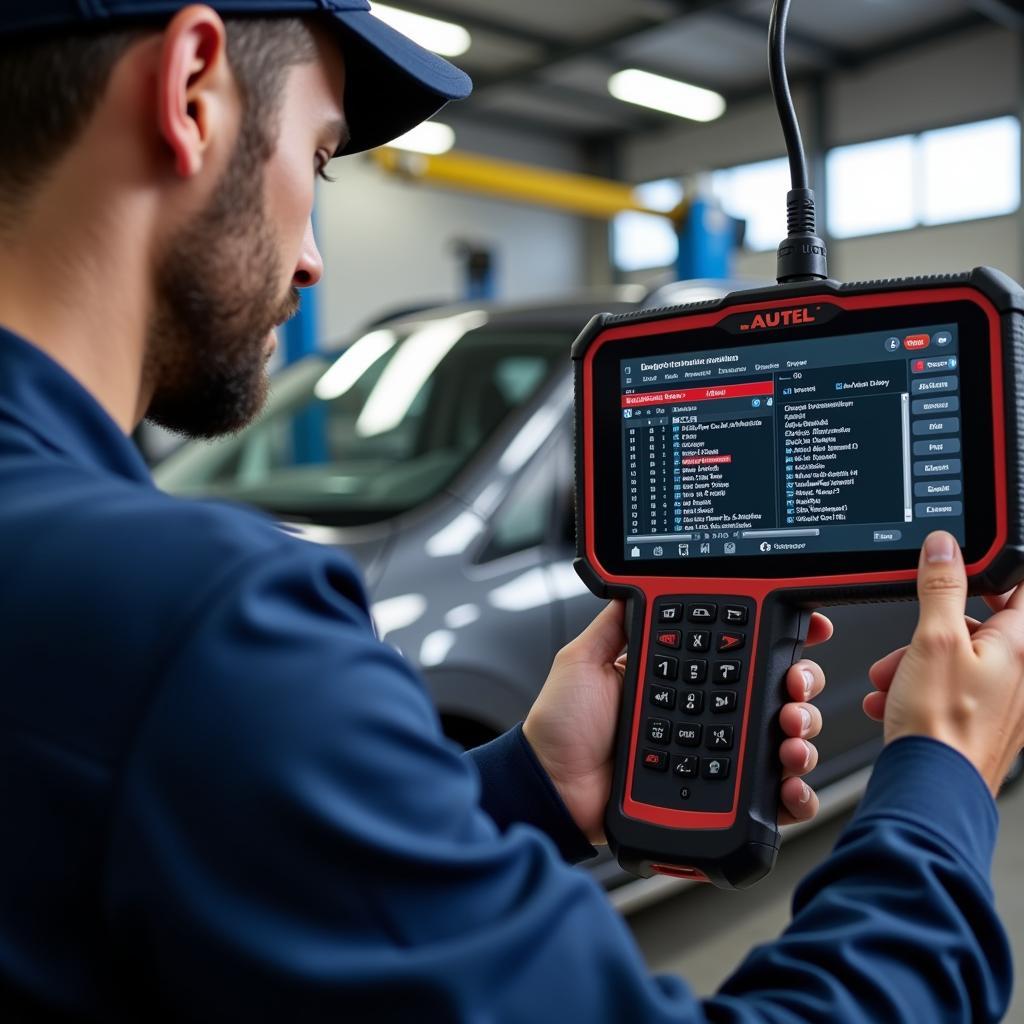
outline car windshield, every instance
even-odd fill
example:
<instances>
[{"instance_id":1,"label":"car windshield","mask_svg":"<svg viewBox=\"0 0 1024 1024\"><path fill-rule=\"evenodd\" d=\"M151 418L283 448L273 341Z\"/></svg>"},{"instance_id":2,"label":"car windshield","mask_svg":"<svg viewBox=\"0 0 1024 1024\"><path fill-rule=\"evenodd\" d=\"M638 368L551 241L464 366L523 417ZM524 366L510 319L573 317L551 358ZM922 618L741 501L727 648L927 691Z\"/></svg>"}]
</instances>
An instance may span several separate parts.
<instances>
[{"instance_id":1,"label":"car windshield","mask_svg":"<svg viewBox=\"0 0 1024 1024\"><path fill-rule=\"evenodd\" d=\"M282 516L311 517L334 525L355 525L385 519L414 507L441 491L468 462L506 418L535 395L555 368L566 366L572 336L564 330L516 327L508 330L489 323L483 312L468 312L373 330L354 342L332 363L320 356L307 358L278 375L264 416L241 433L210 443L192 443L170 457L157 471L157 483L173 493L222 497L254 504Z\"/></svg>"}]
</instances>

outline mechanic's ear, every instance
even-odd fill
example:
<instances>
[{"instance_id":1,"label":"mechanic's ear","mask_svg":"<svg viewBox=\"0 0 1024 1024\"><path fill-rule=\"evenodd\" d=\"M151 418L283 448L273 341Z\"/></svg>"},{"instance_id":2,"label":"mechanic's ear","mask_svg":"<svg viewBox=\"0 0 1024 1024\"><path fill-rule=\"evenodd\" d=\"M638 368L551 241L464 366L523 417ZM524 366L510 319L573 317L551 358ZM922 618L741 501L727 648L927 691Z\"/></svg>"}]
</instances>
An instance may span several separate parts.
<instances>
[{"instance_id":1,"label":"mechanic's ear","mask_svg":"<svg viewBox=\"0 0 1024 1024\"><path fill-rule=\"evenodd\" d=\"M192 177L202 168L204 155L217 132L227 130L237 103L237 95L227 59L225 26L219 15L208 6L190 5L177 13L163 32L157 86L159 132L173 154L175 170L180 177Z\"/></svg>"}]
</instances>

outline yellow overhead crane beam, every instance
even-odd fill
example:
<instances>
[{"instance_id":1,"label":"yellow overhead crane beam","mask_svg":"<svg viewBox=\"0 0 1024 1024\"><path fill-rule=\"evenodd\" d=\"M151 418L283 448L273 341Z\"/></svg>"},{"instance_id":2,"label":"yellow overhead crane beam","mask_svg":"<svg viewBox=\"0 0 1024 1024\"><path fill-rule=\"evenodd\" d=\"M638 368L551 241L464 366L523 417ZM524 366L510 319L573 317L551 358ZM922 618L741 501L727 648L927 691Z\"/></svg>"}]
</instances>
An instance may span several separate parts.
<instances>
[{"instance_id":1,"label":"yellow overhead crane beam","mask_svg":"<svg viewBox=\"0 0 1024 1024\"><path fill-rule=\"evenodd\" d=\"M651 209L638 201L631 185L594 176L540 168L525 164L456 152L433 156L412 153L388 147L371 150L371 158L386 172L409 179L508 200L549 207L560 211L601 219L610 219L623 211L638 211L667 217L677 223L685 212L684 205L670 212Z\"/></svg>"}]
</instances>

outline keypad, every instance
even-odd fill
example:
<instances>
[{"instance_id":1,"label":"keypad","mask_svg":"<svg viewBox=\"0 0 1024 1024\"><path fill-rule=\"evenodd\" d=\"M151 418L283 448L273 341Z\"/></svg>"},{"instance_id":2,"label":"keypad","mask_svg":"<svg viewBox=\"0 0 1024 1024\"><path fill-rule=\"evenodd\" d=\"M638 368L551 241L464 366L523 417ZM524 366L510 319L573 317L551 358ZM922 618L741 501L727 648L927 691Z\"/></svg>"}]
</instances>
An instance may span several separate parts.
<instances>
[{"instance_id":1,"label":"keypad","mask_svg":"<svg viewBox=\"0 0 1024 1024\"><path fill-rule=\"evenodd\" d=\"M677 745L685 747L699 747L702 737L703 727L700 723L684 722L676 725L674 736L674 741Z\"/></svg>"},{"instance_id":2,"label":"keypad","mask_svg":"<svg viewBox=\"0 0 1024 1024\"><path fill-rule=\"evenodd\" d=\"M655 708L663 708L667 711L672 711L676 706L676 691L670 686L647 686L647 698Z\"/></svg>"},{"instance_id":3,"label":"keypad","mask_svg":"<svg viewBox=\"0 0 1024 1024\"><path fill-rule=\"evenodd\" d=\"M742 626L747 624L748 620L748 609L744 606L734 606L728 605L723 608L722 620L725 624L735 626Z\"/></svg>"},{"instance_id":4,"label":"keypad","mask_svg":"<svg viewBox=\"0 0 1024 1024\"><path fill-rule=\"evenodd\" d=\"M647 713L639 724L638 765L642 770L634 773L632 796L641 802L692 811L725 812L731 808L734 794L733 761L737 758L741 719L751 661L749 628L755 620L756 609L753 599L716 595L712 597L681 596L656 599L648 639L650 654L644 684ZM681 652L673 657L668 651Z\"/></svg>"},{"instance_id":5,"label":"keypad","mask_svg":"<svg viewBox=\"0 0 1024 1024\"><path fill-rule=\"evenodd\" d=\"M706 660L691 660L683 662L683 667L681 679L684 683L693 684L702 683L707 679L708 663Z\"/></svg>"},{"instance_id":6,"label":"keypad","mask_svg":"<svg viewBox=\"0 0 1024 1024\"><path fill-rule=\"evenodd\" d=\"M658 679L665 680L675 680L678 675L678 659L670 656L656 656L652 662L652 675Z\"/></svg>"},{"instance_id":7,"label":"keypad","mask_svg":"<svg viewBox=\"0 0 1024 1024\"><path fill-rule=\"evenodd\" d=\"M692 653L705 654L710 651L711 635L710 631L692 631L687 633L686 638L686 650Z\"/></svg>"},{"instance_id":8,"label":"keypad","mask_svg":"<svg viewBox=\"0 0 1024 1024\"><path fill-rule=\"evenodd\" d=\"M709 728L707 744L708 748L712 750L731 750L733 746L734 727L731 725L722 725L712 724Z\"/></svg>"},{"instance_id":9,"label":"keypad","mask_svg":"<svg viewBox=\"0 0 1024 1024\"><path fill-rule=\"evenodd\" d=\"M723 632L718 635L718 640L716 649L718 653L726 653L741 650L745 644L745 637L743 633L734 632Z\"/></svg>"},{"instance_id":10,"label":"keypad","mask_svg":"<svg viewBox=\"0 0 1024 1024\"><path fill-rule=\"evenodd\" d=\"M663 709L668 710L674 709L676 705L676 690L670 687L658 686L650 686L648 689L650 704Z\"/></svg>"},{"instance_id":11,"label":"keypad","mask_svg":"<svg viewBox=\"0 0 1024 1024\"><path fill-rule=\"evenodd\" d=\"M663 750L658 750L644 749L641 755L641 762L646 769L662 772L667 771L668 763L668 753Z\"/></svg>"},{"instance_id":12,"label":"keypad","mask_svg":"<svg viewBox=\"0 0 1024 1024\"><path fill-rule=\"evenodd\" d=\"M649 719L647 725L647 737L651 742L668 745L670 741L670 737L672 725L670 721L662 719Z\"/></svg>"},{"instance_id":13,"label":"keypad","mask_svg":"<svg viewBox=\"0 0 1024 1024\"><path fill-rule=\"evenodd\" d=\"M700 760L697 755L676 755L672 757L672 773L677 777L694 778L699 774Z\"/></svg>"},{"instance_id":14,"label":"keypad","mask_svg":"<svg viewBox=\"0 0 1024 1024\"><path fill-rule=\"evenodd\" d=\"M691 690L683 693L680 701L679 708L685 715L698 715L702 712L704 705L704 695L703 691L697 690Z\"/></svg>"},{"instance_id":15,"label":"keypad","mask_svg":"<svg viewBox=\"0 0 1024 1024\"><path fill-rule=\"evenodd\" d=\"M712 679L714 683L722 685L736 685L741 681L742 662L738 660L726 660L724 661L719 661L715 664Z\"/></svg>"},{"instance_id":16,"label":"keypad","mask_svg":"<svg viewBox=\"0 0 1024 1024\"><path fill-rule=\"evenodd\" d=\"M708 603L701 603L699 604L692 604L687 607L687 620L692 623L703 624L709 624L715 622L717 615L717 605Z\"/></svg>"},{"instance_id":17,"label":"keypad","mask_svg":"<svg viewBox=\"0 0 1024 1024\"><path fill-rule=\"evenodd\" d=\"M738 694L734 691L717 691L712 695L711 710L714 714L724 714L734 712L737 707L737 700Z\"/></svg>"}]
</instances>

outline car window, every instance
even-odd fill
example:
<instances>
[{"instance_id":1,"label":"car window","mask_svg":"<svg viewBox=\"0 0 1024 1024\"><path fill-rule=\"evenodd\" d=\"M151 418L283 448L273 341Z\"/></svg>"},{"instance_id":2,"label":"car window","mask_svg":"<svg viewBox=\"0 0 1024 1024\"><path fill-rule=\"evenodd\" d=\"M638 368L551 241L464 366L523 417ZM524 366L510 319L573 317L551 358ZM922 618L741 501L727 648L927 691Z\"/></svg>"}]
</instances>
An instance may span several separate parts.
<instances>
[{"instance_id":1,"label":"car window","mask_svg":"<svg viewBox=\"0 0 1024 1024\"><path fill-rule=\"evenodd\" d=\"M471 313L377 330L353 343L336 361L310 377L302 391L238 435L219 443L212 456L195 462L191 472L170 466L166 476L175 492L218 496L245 501L282 515L314 515L324 521L352 525L386 518L412 508L440 492L508 417L531 400L553 373L563 370L572 333L538 328L503 329L488 323L485 314Z\"/></svg>"},{"instance_id":2,"label":"car window","mask_svg":"<svg viewBox=\"0 0 1024 1024\"><path fill-rule=\"evenodd\" d=\"M523 473L493 518L488 538L476 561L486 562L543 544L551 534L559 476L556 472L552 452L548 451L535 459Z\"/></svg>"}]
</instances>

